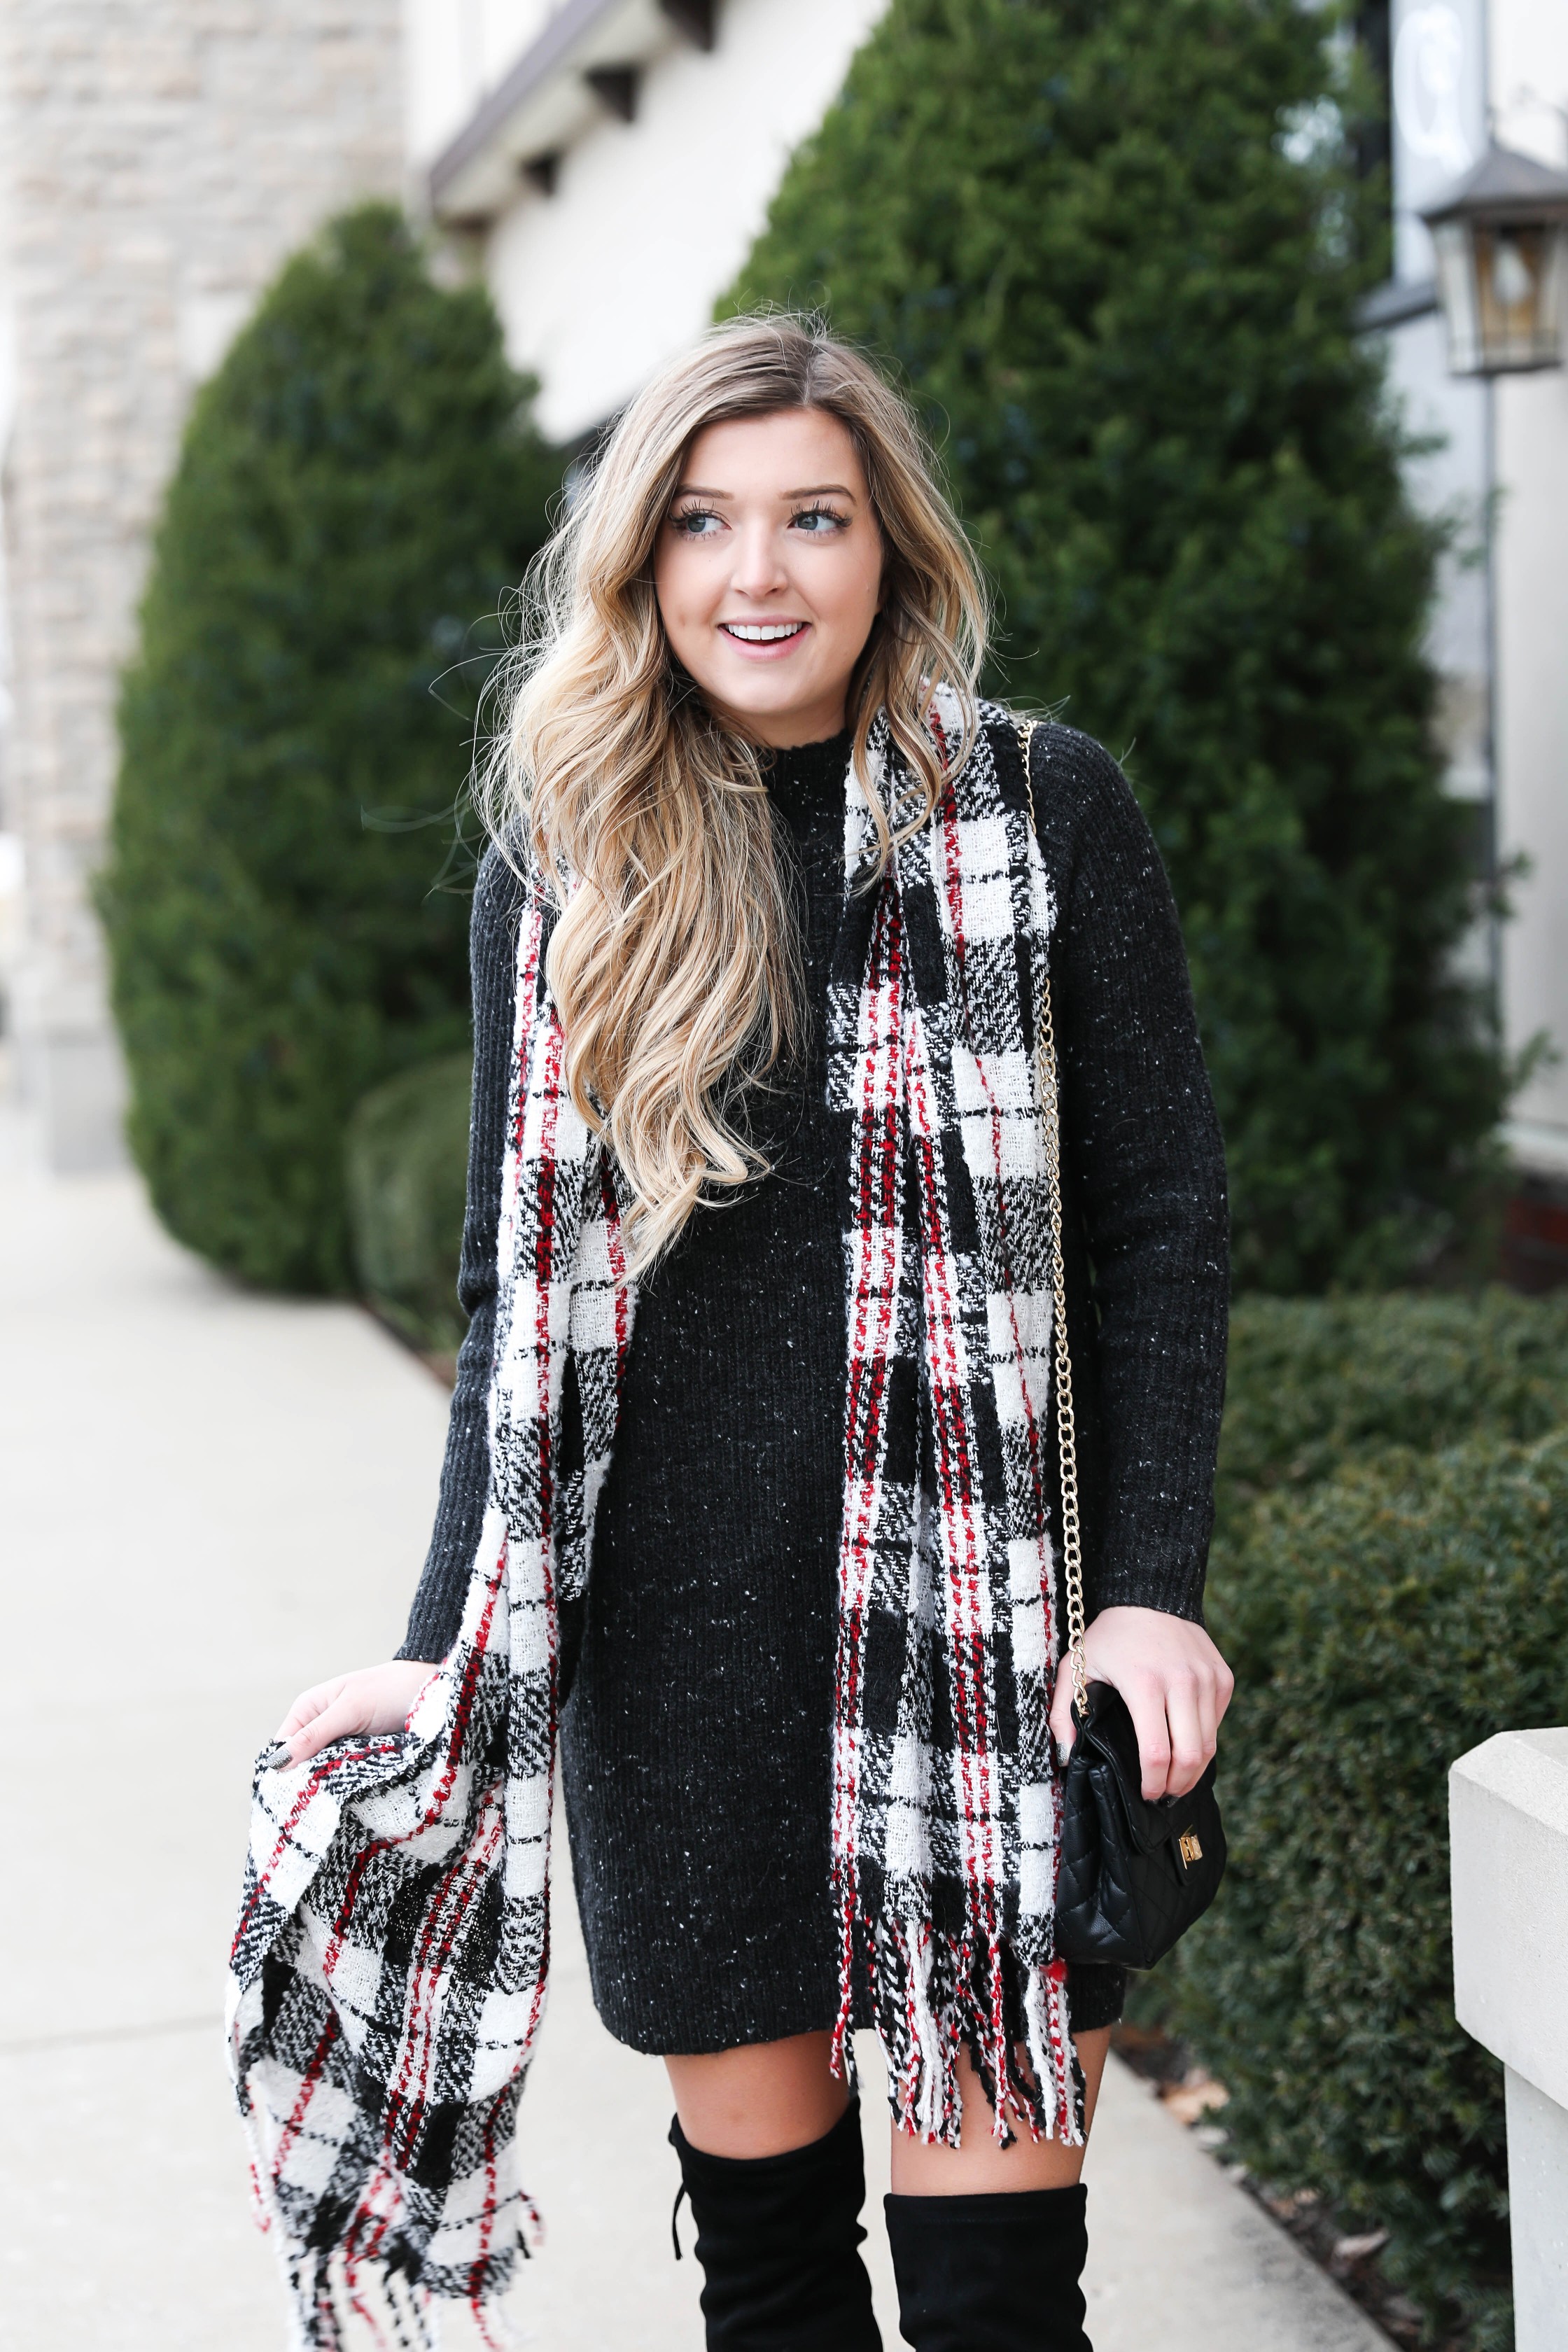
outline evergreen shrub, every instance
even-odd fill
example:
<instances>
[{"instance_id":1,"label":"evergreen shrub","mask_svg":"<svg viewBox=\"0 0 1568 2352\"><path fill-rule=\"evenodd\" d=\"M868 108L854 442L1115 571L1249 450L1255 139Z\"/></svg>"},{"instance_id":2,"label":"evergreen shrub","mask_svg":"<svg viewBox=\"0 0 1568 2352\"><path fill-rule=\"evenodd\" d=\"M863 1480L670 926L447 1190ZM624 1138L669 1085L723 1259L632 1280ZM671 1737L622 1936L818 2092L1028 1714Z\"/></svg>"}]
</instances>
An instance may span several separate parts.
<instances>
[{"instance_id":1,"label":"evergreen shrub","mask_svg":"<svg viewBox=\"0 0 1568 2352\"><path fill-rule=\"evenodd\" d=\"M998 590L1005 631L994 686L1100 736L1125 761L1173 877L1229 1155L1238 1281L1284 1293L1391 1284L1425 1262L1468 1216L1503 1093L1499 1060L1451 955L1472 915L1466 810L1445 795L1433 741L1434 678L1422 652L1438 536L1408 505L1376 352L1356 331L1357 298L1384 270L1386 183L1359 184L1348 162L1358 102L1323 37L1338 16L1289 0L891 0L819 131L796 155L726 308L814 305L900 372L944 451L967 526Z\"/></svg>"},{"instance_id":2,"label":"evergreen shrub","mask_svg":"<svg viewBox=\"0 0 1568 2352\"><path fill-rule=\"evenodd\" d=\"M456 1294L463 1230L471 1092L471 1056L465 1052L423 1063L376 1087L357 1106L349 1122L346 1155L349 1206L355 1269L363 1293L382 1316L419 1349L447 1356L459 1348L467 1327Z\"/></svg>"},{"instance_id":3,"label":"evergreen shrub","mask_svg":"<svg viewBox=\"0 0 1568 2352\"><path fill-rule=\"evenodd\" d=\"M1390 1446L1429 1452L1479 1435L1530 1441L1568 1421L1568 1297L1533 1299L1495 1286L1478 1294L1412 1292L1279 1301L1253 1294L1232 1307L1226 1392L1216 1493L1218 1538L1222 1547L1260 1494L1279 1486L1306 1487Z\"/></svg>"},{"instance_id":4,"label":"evergreen shrub","mask_svg":"<svg viewBox=\"0 0 1568 2352\"><path fill-rule=\"evenodd\" d=\"M349 1110L372 1087L405 1066L461 1048L468 1036L467 877L453 822L479 695L497 641L496 609L542 537L558 467L528 423L529 383L506 364L497 320L482 289L438 289L401 215L378 205L347 214L288 264L195 404L156 540L136 652L121 700L121 766L101 899L132 1087L129 1136L159 1213L174 1234L218 1264L258 1284L331 1292L352 1287L342 1144Z\"/></svg>"},{"instance_id":5,"label":"evergreen shrub","mask_svg":"<svg viewBox=\"0 0 1568 2352\"><path fill-rule=\"evenodd\" d=\"M1237 1313L1207 1619L1238 1680L1221 1738L1221 1788L1232 1862L1219 1903L1142 1990L1140 2005L1190 2041L1228 2087L1231 2152L1281 2187L1316 2189L1351 2225L1387 2229L1383 2267L1441 2326L1462 2318L1480 2352L1510 2344L1505 2145L1501 2071L1453 2019L1446 1776L1454 1759L1499 1730L1568 1720L1568 1304L1489 1293L1479 1300L1425 1296L1322 1302L1246 1299Z\"/></svg>"}]
</instances>

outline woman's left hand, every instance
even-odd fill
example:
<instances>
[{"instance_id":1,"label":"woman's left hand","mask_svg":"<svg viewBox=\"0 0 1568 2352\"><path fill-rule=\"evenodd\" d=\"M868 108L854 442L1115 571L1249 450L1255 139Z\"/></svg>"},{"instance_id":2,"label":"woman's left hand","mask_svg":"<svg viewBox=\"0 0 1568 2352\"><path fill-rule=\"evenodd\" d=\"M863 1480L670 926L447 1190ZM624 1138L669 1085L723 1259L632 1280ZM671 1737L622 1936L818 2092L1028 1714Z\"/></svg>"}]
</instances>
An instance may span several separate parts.
<instances>
[{"instance_id":1,"label":"woman's left hand","mask_svg":"<svg viewBox=\"0 0 1568 2352\"><path fill-rule=\"evenodd\" d=\"M1145 1800L1184 1795L1196 1784L1215 1751L1217 1730L1234 1690L1234 1676L1206 1631L1192 1622L1141 1606L1112 1606L1101 1612L1086 1628L1085 1645L1086 1679L1111 1684L1125 1700L1137 1732ZM1065 1752L1073 1741L1071 1658L1064 1651L1049 1721L1059 1749Z\"/></svg>"}]
</instances>

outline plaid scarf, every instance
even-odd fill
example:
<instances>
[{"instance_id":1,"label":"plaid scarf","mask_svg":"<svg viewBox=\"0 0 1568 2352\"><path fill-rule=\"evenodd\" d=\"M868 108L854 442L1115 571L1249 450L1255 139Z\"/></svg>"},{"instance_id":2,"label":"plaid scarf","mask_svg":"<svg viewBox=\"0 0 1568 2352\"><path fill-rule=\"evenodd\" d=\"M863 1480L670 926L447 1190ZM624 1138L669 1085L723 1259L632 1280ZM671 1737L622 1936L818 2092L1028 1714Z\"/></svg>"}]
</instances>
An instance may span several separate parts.
<instances>
[{"instance_id":1,"label":"plaid scarf","mask_svg":"<svg viewBox=\"0 0 1568 2352\"><path fill-rule=\"evenodd\" d=\"M1080 2095L1053 1932L1058 1793L1047 1718L1058 1652L1047 1419L1052 1299L1032 1037L1054 901L1031 828L1013 723L993 708L935 811L878 878L870 808L852 769L846 783L846 897L828 1004L829 1090L853 1130L846 1257L848 1355L832 1784L833 1887L843 1954L835 2062L853 2067L850 2026L874 2025L887 2055L894 2115L911 2132L957 2145L957 2053L970 2049L996 2110L996 2127L1080 2138ZM384 2342L426 2345L431 2296L468 2300L488 2343L533 2213L514 2177L513 2119L544 2002L549 1950L548 1856L555 1745L558 1601L583 1590L635 1312L612 1165L563 1086L563 1036L543 970L552 914L535 892L521 925L489 1414L491 1486L458 1641L396 1736L342 1742L300 1768L258 1761L247 1872L231 1960L230 2049L263 2223L279 2240L300 2346L338 2352L344 2300ZM868 781L896 818L914 785L879 723ZM563 1400L571 1382L582 1421L582 1468L563 1470Z\"/></svg>"}]
</instances>

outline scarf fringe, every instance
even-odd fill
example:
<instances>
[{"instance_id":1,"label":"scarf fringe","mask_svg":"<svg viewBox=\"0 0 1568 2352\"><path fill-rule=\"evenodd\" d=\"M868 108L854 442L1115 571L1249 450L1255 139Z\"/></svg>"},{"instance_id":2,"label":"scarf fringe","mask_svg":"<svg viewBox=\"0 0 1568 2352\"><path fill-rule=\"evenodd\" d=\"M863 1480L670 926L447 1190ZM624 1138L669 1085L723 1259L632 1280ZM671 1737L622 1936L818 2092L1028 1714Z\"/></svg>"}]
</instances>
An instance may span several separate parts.
<instances>
[{"instance_id":1,"label":"scarf fringe","mask_svg":"<svg viewBox=\"0 0 1568 2352\"><path fill-rule=\"evenodd\" d=\"M888 1916L873 1925L861 1920L852 1934L832 2053L835 2073L853 2074L849 2029L854 2014L868 2015L886 2061L890 2110L898 2127L926 2143L960 2147L963 2099L958 2073L959 2053L967 2048L992 2108L992 2134L1005 2147L1022 2134L1074 2147L1084 2144L1084 2084L1070 2032L1064 1962L1026 1963L1005 1938L943 1936L914 1921ZM864 2005L855 1999L856 1978L866 1991Z\"/></svg>"},{"instance_id":2,"label":"scarf fringe","mask_svg":"<svg viewBox=\"0 0 1568 2352\"><path fill-rule=\"evenodd\" d=\"M514 2352L520 2342L500 2301L515 2282L519 2262L529 2260L543 2233L539 2211L526 2193L514 2188L502 2203L519 2208L521 2226L458 2279L449 2272L422 2283L417 2273L423 2258L395 2231L396 2179L383 2166L373 2169L335 2242L325 2249L303 2244L290 2229L276 2185L258 2102L246 2083L240 2097L240 2116L247 2145L253 2215L278 2256L289 2316L290 2352L349 2352L356 2340L368 2342L374 2352L440 2352L442 2303L466 2303L484 2352ZM239 2052L243 2031L237 2017L230 2026L231 2057ZM384 2187L395 2193L391 2211L374 2210ZM358 2250L367 2234L374 2251Z\"/></svg>"},{"instance_id":3,"label":"scarf fringe","mask_svg":"<svg viewBox=\"0 0 1568 2352\"><path fill-rule=\"evenodd\" d=\"M379 2352L440 2352L443 2338L440 2316L443 2304L467 2303L478 2340L487 2352L516 2352L521 2339L504 2311L500 2284L463 2296L447 2297L411 2283L405 2273L379 2259L368 2264L332 2248L314 2253L294 2267L285 2263L285 2284L291 2321L291 2352L349 2352L356 2340Z\"/></svg>"},{"instance_id":4,"label":"scarf fringe","mask_svg":"<svg viewBox=\"0 0 1568 2352\"><path fill-rule=\"evenodd\" d=\"M525 2242L512 2255L492 2261L484 2282L468 2291L448 2294L414 2283L394 2257L360 2258L338 2246L291 2255L273 2230L279 2252L289 2315L291 2352L349 2352L357 2341L378 2352L440 2352L442 2304L467 2303L479 2342L489 2352L515 2352L521 2341L500 2301L512 2283L517 2258L529 2256Z\"/></svg>"}]
</instances>

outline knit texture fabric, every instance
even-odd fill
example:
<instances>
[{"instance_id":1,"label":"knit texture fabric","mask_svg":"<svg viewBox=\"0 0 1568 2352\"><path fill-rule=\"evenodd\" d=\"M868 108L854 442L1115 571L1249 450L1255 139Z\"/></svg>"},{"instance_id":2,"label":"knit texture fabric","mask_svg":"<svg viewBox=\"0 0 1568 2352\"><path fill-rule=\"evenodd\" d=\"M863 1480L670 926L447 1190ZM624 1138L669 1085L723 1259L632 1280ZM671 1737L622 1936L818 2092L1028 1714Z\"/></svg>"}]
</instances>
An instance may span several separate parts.
<instances>
[{"instance_id":1,"label":"knit texture fabric","mask_svg":"<svg viewBox=\"0 0 1568 2352\"><path fill-rule=\"evenodd\" d=\"M868 2015L887 2048L894 2110L914 2130L956 2138L955 2049L971 2044L998 2110L1070 2137L1079 2132L1062 1975L1051 1956L1056 1786L1045 1717L1057 1650L1047 1382L1051 1312L1030 1045L1048 936L1071 900L1028 834L1021 765L1006 715L994 711L948 794L876 887L859 889L870 822L853 777L846 789L847 890L829 1002L829 1095L852 1120L847 1263L848 1357L835 1693L833 1863L843 1933L840 2025ZM542 1996L559 1607L582 1598L633 1324L613 1174L562 1088L560 1022L541 979L547 923L531 904L520 929L488 1412L488 1485L457 1642L396 1740L347 1743L300 1771L259 1769L250 1875L235 1958L236 2071L255 2132L259 2183L296 2281L307 2341L337 2342L325 2279L334 2248L354 2274L410 2275L421 2289L489 2302L515 2261L519 2193L511 2175L512 2116ZM1145 1514L1184 1530L1201 1570L1213 1437L1203 1487ZM1155 1415L1170 1427L1202 1419L1201 1341L1181 1394ZM1224 1286L1214 1227L1217 1174L1185 1239L1208 1213L1209 1274ZM1147 1185L1121 1204L1146 1232L1160 1221ZM897 808L910 789L894 762L876 783ZM1112 1108L1123 1122L1145 1107L1136 1091ZM1184 1257L1163 1231L1166 1273Z\"/></svg>"}]
</instances>

